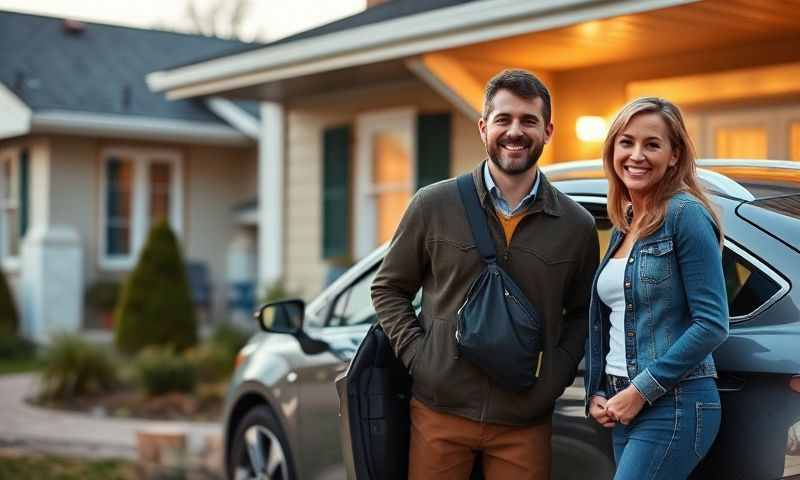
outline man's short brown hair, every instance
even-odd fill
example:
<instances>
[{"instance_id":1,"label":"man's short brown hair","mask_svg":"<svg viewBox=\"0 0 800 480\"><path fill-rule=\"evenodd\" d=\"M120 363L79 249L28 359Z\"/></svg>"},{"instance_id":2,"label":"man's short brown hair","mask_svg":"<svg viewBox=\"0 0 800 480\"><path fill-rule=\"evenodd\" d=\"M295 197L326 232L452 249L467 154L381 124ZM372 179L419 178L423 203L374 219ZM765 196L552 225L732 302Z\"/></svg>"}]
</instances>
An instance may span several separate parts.
<instances>
[{"instance_id":1,"label":"man's short brown hair","mask_svg":"<svg viewBox=\"0 0 800 480\"><path fill-rule=\"evenodd\" d=\"M541 81L534 75L526 70L516 69L507 69L502 71L489 80L486 86L485 91L483 111L483 118L487 120L493 109L493 100L498 91L503 90L507 90L516 96L528 100L532 100L539 97L543 102L542 113L545 124L549 124L551 120L551 99L549 91Z\"/></svg>"}]
</instances>

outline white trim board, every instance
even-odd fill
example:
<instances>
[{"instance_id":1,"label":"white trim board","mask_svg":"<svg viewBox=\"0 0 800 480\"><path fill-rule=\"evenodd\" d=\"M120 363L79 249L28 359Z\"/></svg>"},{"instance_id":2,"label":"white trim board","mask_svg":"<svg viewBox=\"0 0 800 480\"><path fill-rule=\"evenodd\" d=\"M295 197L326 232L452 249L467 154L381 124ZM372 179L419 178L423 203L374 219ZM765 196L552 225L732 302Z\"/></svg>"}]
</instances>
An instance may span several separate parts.
<instances>
[{"instance_id":1,"label":"white trim board","mask_svg":"<svg viewBox=\"0 0 800 480\"><path fill-rule=\"evenodd\" d=\"M13 92L0 83L0 139L9 138L26 134L30 130L31 118L32 112Z\"/></svg>"},{"instance_id":2,"label":"white trim board","mask_svg":"<svg viewBox=\"0 0 800 480\"><path fill-rule=\"evenodd\" d=\"M205 99L206 106L214 113L223 119L238 130L255 140L259 140L260 130L260 120L244 110L231 101L220 97L212 97Z\"/></svg>"},{"instance_id":3,"label":"white trim board","mask_svg":"<svg viewBox=\"0 0 800 480\"><path fill-rule=\"evenodd\" d=\"M54 133L104 137L120 137L128 139L138 139L156 141L166 141L197 144L235 146L245 146L254 144L251 138L231 127L212 123L147 117L135 117L124 115L102 114L53 110L33 114L29 133Z\"/></svg>"},{"instance_id":4,"label":"white trim board","mask_svg":"<svg viewBox=\"0 0 800 480\"><path fill-rule=\"evenodd\" d=\"M159 92L167 91L167 98L175 99L206 95L278 80L395 59L523 34L562 27L587 21L626 15L695 2L699 0L622 0L613 2L594 0L553 0L545 2L521 2L517 0L485 0L431 11L394 19L319 36L223 57L170 70L153 72L146 77L151 90Z\"/></svg>"}]
</instances>

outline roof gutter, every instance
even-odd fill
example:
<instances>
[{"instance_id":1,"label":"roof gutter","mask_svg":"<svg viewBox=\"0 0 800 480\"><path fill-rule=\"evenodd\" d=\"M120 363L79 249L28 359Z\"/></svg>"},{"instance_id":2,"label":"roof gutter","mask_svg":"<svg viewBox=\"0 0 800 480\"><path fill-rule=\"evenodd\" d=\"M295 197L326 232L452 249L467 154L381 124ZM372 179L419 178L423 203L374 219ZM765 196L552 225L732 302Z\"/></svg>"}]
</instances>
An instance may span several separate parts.
<instances>
[{"instance_id":1,"label":"roof gutter","mask_svg":"<svg viewBox=\"0 0 800 480\"><path fill-rule=\"evenodd\" d=\"M28 133L50 133L105 137L122 137L130 139L177 142L195 144L230 146L247 146L253 144L253 140L247 135L231 127L214 123L143 117L133 117L125 115L101 114L54 110L33 113Z\"/></svg>"},{"instance_id":2,"label":"roof gutter","mask_svg":"<svg viewBox=\"0 0 800 480\"><path fill-rule=\"evenodd\" d=\"M516 0L485 0L431 11L319 36L232 55L169 70L153 72L146 77L150 90L167 93L167 98L176 99L219 93L262 83L383 61L405 58L410 56L528 33L562 27L586 21L625 15L696 2L697 0L555 0L544 2L520 2Z\"/></svg>"}]
</instances>

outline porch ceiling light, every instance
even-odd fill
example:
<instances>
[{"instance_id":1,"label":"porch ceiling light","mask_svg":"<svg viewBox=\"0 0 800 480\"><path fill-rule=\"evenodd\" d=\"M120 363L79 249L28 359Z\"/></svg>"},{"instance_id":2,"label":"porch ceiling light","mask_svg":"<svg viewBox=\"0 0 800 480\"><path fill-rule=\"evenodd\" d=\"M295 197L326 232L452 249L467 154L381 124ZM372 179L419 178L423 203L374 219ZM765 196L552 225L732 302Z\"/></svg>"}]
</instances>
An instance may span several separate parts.
<instances>
[{"instance_id":1,"label":"porch ceiling light","mask_svg":"<svg viewBox=\"0 0 800 480\"><path fill-rule=\"evenodd\" d=\"M577 136L581 141L588 142L599 142L604 140L607 132L607 127L605 119L599 116L582 116L577 119L576 126L576 132Z\"/></svg>"}]
</instances>

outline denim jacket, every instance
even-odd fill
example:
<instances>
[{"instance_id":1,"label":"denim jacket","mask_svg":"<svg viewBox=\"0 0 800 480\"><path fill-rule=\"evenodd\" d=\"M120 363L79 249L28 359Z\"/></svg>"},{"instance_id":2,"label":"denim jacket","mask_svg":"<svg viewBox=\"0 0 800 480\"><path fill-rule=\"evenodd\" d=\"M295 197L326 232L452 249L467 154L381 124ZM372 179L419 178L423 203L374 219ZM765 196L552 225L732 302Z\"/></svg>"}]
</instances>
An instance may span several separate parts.
<instances>
[{"instance_id":1,"label":"denim jacket","mask_svg":"<svg viewBox=\"0 0 800 480\"><path fill-rule=\"evenodd\" d=\"M635 241L626 264L623 287L626 306L624 321L626 366L631 382L650 405L683 380L717 376L712 353L728 336L728 305L717 230L709 213L701 203L688 193L678 193L670 199L664 222L655 233ZM586 412L592 395L605 396L605 360L609 347L610 310L597 296L597 280L600 273L624 239L624 233L614 230L609 247L594 277L590 307L589 328L586 349Z\"/></svg>"}]
</instances>

